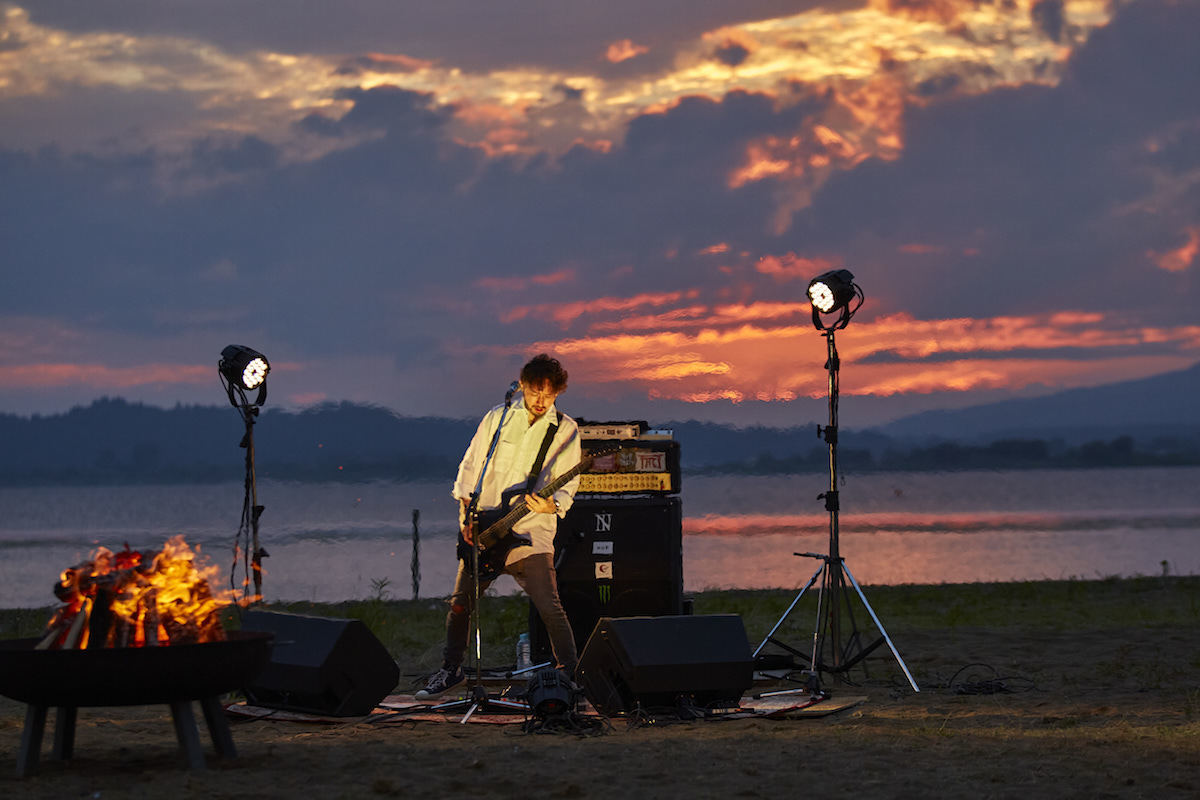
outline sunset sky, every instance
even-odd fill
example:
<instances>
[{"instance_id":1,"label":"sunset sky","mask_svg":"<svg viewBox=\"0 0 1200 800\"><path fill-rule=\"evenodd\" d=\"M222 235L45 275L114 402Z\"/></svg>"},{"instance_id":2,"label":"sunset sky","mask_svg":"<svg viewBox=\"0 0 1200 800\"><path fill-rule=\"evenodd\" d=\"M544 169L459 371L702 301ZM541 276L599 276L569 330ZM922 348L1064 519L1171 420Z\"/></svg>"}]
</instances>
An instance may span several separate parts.
<instances>
[{"instance_id":1,"label":"sunset sky","mask_svg":"<svg viewBox=\"0 0 1200 800\"><path fill-rule=\"evenodd\" d=\"M556 353L572 374L563 409L595 419L695 419L788 425L819 419L827 386L824 339L812 325L804 291L810 278L833 268L851 269L867 300L838 339L844 426L867 426L909 413L1139 378L1200 362L1200 3L1192 0L612 0L603 3L351 0L130 0L0 3L0 413L53 413L109 395L161 405L225 403L214 365L225 344L248 344L272 360L268 406L292 409L340 399L384 405L403 414L474 417L498 401L528 355Z\"/></svg>"}]
</instances>

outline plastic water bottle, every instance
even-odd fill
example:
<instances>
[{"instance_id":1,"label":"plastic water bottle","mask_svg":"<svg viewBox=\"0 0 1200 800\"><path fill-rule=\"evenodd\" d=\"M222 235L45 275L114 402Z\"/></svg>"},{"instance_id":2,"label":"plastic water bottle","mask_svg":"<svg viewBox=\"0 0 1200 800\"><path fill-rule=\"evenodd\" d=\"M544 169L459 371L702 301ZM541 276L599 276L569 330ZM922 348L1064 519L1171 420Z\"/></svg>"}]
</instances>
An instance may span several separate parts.
<instances>
[{"instance_id":1,"label":"plastic water bottle","mask_svg":"<svg viewBox=\"0 0 1200 800\"><path fill-rule=\"evenodd\" d=\"M516 664L516 670L521 670L528 669L531 665L531 650L530 641L528 633L521 633L517 641Z\"/></svg>"}]
</instances>

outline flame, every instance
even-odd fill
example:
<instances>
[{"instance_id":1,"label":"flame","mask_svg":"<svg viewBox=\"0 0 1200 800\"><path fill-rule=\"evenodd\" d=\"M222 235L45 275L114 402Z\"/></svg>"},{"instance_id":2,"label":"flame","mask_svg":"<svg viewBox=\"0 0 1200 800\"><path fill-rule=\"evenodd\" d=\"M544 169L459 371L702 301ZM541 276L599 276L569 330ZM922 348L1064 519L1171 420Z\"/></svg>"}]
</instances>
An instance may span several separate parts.
<instances>
[{"instance_id":1,"label":"flame","mask_svg":"<svg viewBox=\"0 0 1200 800\"><path fill-rule=\"evenodd\" d=\"M214 592L210 585L218 577L219 569L202 561L181 535L169 538L160 552L147 554L128 548L115 553L105 547L96 548L88 562L63 570L55 592L66 604L55 613L48 629L58 632L57 644L67 647L86 647L93 625L87 623L98 613L108 614L111 619L103 645L132 647L221 641L226 637L218 615L222 608L238 601L233 589Z\"/></svg>"}]
</instances>

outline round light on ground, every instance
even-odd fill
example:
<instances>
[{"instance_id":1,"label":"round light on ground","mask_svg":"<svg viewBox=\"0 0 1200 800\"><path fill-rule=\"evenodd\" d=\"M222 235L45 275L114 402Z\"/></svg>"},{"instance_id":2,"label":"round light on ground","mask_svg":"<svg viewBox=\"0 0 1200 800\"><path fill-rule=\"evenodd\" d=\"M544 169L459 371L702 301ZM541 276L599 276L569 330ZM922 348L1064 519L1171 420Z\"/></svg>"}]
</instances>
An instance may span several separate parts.
<instances>
[{"instance_id":1,"label":"round light on ground","mask_svg":"<svg viewBox=\"0 0 1200 800\"><path fill-rule=\"evenodd\" d=\"M575 694L576 688L565 673L553 668L546 668L536 672L529 680L524 696L535 716L542 718L564 714L574 710L576 701Z\"/></svg>"}]
</instances>

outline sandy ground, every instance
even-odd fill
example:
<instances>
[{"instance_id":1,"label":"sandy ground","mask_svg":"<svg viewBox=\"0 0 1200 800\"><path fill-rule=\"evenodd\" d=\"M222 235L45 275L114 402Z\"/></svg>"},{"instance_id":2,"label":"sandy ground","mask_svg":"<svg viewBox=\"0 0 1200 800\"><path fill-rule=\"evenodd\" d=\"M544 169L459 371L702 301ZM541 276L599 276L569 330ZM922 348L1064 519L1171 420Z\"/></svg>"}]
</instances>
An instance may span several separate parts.
<instances>
[{"instance_id":1,"label":"sandy ground","mask_svg":"<svg viewBox=\"0 0 1200 800\"><path fill-rule=\"evenodd\" d=\"M1191 628L1040 634L970 630L945 632L890 630L923 691L911 692L887 650L869 660L872 675L857 686L830 683L833 697L866 696L861 705L821 718L748 719L676 722L636 728L617 718L602 735L529 734L516 725L408 721L383 725L352 720L334 724L269 721L232 722L237 759L217 759L204 735L210 766L201 772L184 769L166 707L93 708L80 710L74 760L49 761L49 730L39 774L21 780L14 777L25 706L5 699L0 708L0 798L470 796L627 797L1002 797L1112 797L1195 798L1200 792L1200 631Z\"/></svg>"}]
</instances>

